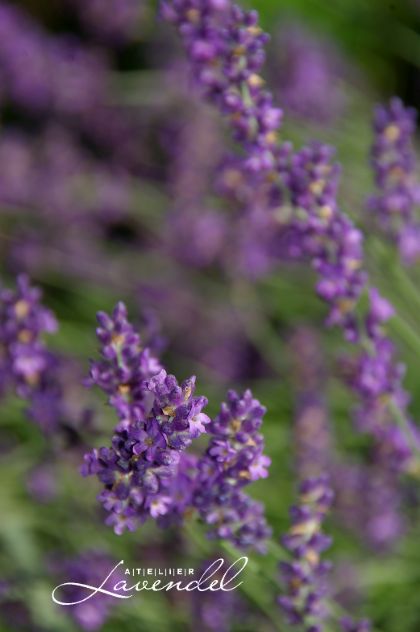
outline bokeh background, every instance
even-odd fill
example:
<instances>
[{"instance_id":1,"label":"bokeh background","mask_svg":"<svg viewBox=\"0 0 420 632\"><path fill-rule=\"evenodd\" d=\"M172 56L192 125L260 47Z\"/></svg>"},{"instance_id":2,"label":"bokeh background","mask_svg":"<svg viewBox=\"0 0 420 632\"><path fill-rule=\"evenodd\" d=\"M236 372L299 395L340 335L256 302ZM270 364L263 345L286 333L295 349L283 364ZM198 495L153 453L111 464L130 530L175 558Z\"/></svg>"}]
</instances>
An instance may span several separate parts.
<instances>
[{"instance_id":1,"label":"bokeh background","mask_svg":"<svg viewBox=\"0 0 420 632\"><path fill-rule=\"evenodd\" d=\"M51 443L25 415L25 402L5 393L0 404L0 631L51 631L100 630L109 631L260 630L287 629L273 603L277 562L274 552L260 559L256 554L246 574L246 593L227 600L223 607L204 597L140 594L127 603L83 612L60 609L51 602L51 588L87 567L102 569L123 558L131 566L201 566L218 551L195 525L188 531L162 531L149 523L137 532L118 537L105 525L97 500L99 484L78 474L86 447L108 443L115 420L102 395L80 385L97 353L95 314L123 299L147 342L179 380L195 373L199 392L208 396L210 413L216 412L228 388L250 388L268 409L264 432L272 464L270 477L253 485L251 494L264 501L275 538L285 531L296 485L297 431L313 442L326 432L344 480L352 479L327 526L333 535L334 589L339 604L370 617L381 632L417 632L420 628L420 559L419 484L411 480L398 489L385 489L372 470L368 495L360 483L370 466L367 440L354 433L351 423L352 398L339 381L335 363L347 347L336 332L324 328L326 309L313 292L314 278L307 266L295 265L247 248L251 237L242 221L225 157L231 145L217 114L202 104L190 86L185 60L172 29L156 19L157 3L140 0L30 0L0 4L0 260L2 285L14 287L16 275L24 271L44 291L44 303L56 313L60 327L47 343L65 360L66 401L75 419L82 405L93 410L88 430L69 425L65 436ZM343 169L339 198L343 208L365 232L368 268L374 282L397 307L399 315L388 326L408 367L405 383L412 396L412 417L420 419L420 375L419 266L403 268L394 249L368 220L365 200L374 187L369 161L373 105L397 94L408 104L420 108L420 3L415 0L255 0L263 26L271 35L264 76L286 114L282 133L297 146L316 138L334 145Z\"/></svg>"}]
</instances>

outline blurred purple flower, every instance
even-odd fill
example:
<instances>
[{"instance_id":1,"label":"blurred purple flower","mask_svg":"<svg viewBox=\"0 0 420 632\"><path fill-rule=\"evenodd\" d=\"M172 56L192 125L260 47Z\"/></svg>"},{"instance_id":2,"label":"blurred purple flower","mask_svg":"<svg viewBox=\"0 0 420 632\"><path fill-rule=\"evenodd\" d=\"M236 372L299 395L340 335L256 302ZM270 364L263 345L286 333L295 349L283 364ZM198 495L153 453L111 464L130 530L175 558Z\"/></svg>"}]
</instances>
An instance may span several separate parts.
<instances>
[{"instance_id":1,"label":"blurred purple flower","mask_svg":"<svg viewBox=\"0 0 420 632\"><path fill-rule=\"evenodd\" d=\"M278 602L290 625L303 625L306 632L323 631L322 621L328 613L324 599L326 595L325 575L331 568L330 563L320 560L320 554L330 546L331 538L327 537L321 530L322 523L333 501L333 493L326 476L304 480L301 484L299 491L299 505L292 507L290 511L292 522L291 528L283 538L283 545L292 554L292 561L280 563L281 578L285 586L285 594L278 598Z\"/></svg>"},{"instance_id":2,"label":"blurred purple flower","mask_svg":"<svg viewBox=\"0 0 420 632\"><path fill-rule=\"evenodd\" d=\"M335 510L338 518L345 528L355 533L363 543L379 553L390 551L400 540L406 529L405 519L402 510L402 501L401 484L394 471L389 471L387 463L383 464L377 459L366 465L355 463L340 464L336 463L333 469L333 475L335 494Z\"/></svg>"},{"instance_id":3,"label":"blurred purple flower","mask_svg":"<svg viewBox=\"0 0 420 632\"><path fill-rule=\"evenodd\" d=\"M56 473L50 465L39 465L28 472L26 479L26 486L31 496L37 501L43 503L51 502L57 496L58 490Z\"/></svg>"},{"instance_id":4,"label":"blurred purple flower","mask_svg":"<svg viewBox=\"0 0 420 632\"><path fill-rule=\"evenodd\" d=\"M333 457L333 444L329 419L324 393L326 375L323 360L322 350L316 332L309 328L301 327L295 331L290 341L293 365L293 383L296 393L296 410L293 431L296 455L296 470L300 480L318 476L329 471Z\"/></svg>"},{"instance_id":5,"label":"blurred purple flower","mask_svg":"<svg viewBox=\"0 0 420 632\"><path fill-rule=\"evenodd\" d=\"M246 619L247 611L247 605L238 593L238 591L226 592L221 591L217 593L207 592L203 593L195 592L191 592L192 620L192 632L231 632L233 624ZM214 554L213 558L203 563L197 574L199 576L206 571L209 567L220 555ZM214 574L214 579L220 579L221 573Z\"/></svg>"},{"instance_id":6,"label":"blurred purple flower","mask_svg":"<svg viewBox=\"0 0 420 632\"><path fill-rule=\"evenodd\" d=\"M405 108L400 99L394 97L388 105L377 105L374 116L374 141L371 151L371 163L374 171L375 181L378 192L369 198L367 205L368 211L373 215L387 235L397 242L403 261L408 264L415 262L420 256L420 242L419 237L420 223L416 215L416 208L420 202L420 184L416 176L416 159L413 146L413 142L416 126L416 111L411 108Z\"/></svg>"},{"instance_id":7,"label":"blurred purple flower","mask_svg":"<svg viewBox=\"0 0 420 632\"><path fill-rule=\"evenodd\" d=\"M321 39L301 25L292 23L282 26L276 34L271 48L273 49L272 61L269 68L276 91L287 112L294 116L313 121L324 123L329 123L340 114L344 104L344 95L339 83L344 71L344 65L337 50L328 42Z\"/></svg>"},{"instance_id":8,"label":"blurred purple flower","mask_svg":"<svg viewBox=\"0 0 420 632\"><path fill-rule=\"evenodd\" d=\"M116 564L108 555L97 551L89 551L78 555L77 557L65 559L55 556L49 563L50 568L56 577L65 582L84 584L92 586L100 586ZM72 606L66 609L77 625L86 632L94 632L102 627L109 618L117 600L110 596L98 592L95 597ZM75 602L83 600L86 596L86 589L72 585L63 587L61 597L68 602ZM123 580L123 574L117 571L112 576L112 585L105 584L103 588L111 590L118 580Z\"/></svg>"},{"instance_id":9,"label":"blurred purple flower","mask_svg":"<svg viewBox=\"0 0 420 632\"><path fill-rule=\"evenodd\" d=\"M39 288L33 287L29 284L29 280L24 274L17 278L17 286L15 290L4 288L0 290L0 343L2 350L0 365L1 389L13 388L19 396L28 402L27 416L33 421L46 433L77 433L90 425L91 413L88 409L71 406L66 401L62 378L67 363L56 354L48 350L44 340L44 335L54 333L57 329L57 322L52 312L43 306L41 302L42 294Z\"/></svg>"},{"instance_id":10,"label":"blurred purple flower","mask_svg":"<svg viewBox=\"0 0 420 632\"><path fill-rule=\"evenodd\" d=\"M66 116L93 112L98 103L103 102L107 88L104 62L97 51L84 49L77 40L49 36L20 9L3 2L0 8L0 73L3 85L6 89L1 98L13 99L19 106L32 110L39 111L50 109Z\"/></svg>"},{"instance_id":11,"label":"blurred purple flower","mask_svg":"<svg viewBox=\"0 0 420 632\"><path fill-rule=\"evenodd\" d=\"M342 632L370 632L372 628L371 627L371 623L366 619L358 621L355 620L350 617L346 617L340 620L341 628Z\"/></svg>"},{"instance_id":12,"label":"blurred purple flower","mask_svg":"<svg viewBox=\"0 0 420 632\"><path fill-rule=\"evenodd\" d=\"M138 35L139 28L147 7L141 0L68 0L69 4L73 6L77 11L83 24L93 33L108 41L118 45L121 45L131 41Z\"/></svg>"},{"instance_id":13,"label":"blurred purple flower","mask_svg":"<svg viewBox=\"0 0 420 632\"><path fill-rule=\"evenodd\" d=\"M226 223L221 213L201 208L187 210L181 208L173 211L168 214L163 238L165 250L176 259L187 264L199 267L207 266L215 262L221 252L225 239Z\"/></svg>"}]
</instances>

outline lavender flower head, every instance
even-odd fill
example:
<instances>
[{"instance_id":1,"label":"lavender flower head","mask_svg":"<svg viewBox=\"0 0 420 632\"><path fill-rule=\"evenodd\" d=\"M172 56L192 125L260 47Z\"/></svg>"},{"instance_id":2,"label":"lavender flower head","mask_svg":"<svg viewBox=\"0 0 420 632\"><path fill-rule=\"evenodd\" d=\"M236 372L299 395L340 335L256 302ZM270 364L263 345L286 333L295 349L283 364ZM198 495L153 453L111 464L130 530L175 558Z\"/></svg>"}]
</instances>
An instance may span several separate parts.
<instances>
[{"instance_id":1,"label":"lavender flower head","mask_svg":"<svg viewBox=\"0 0 420 632\"><path fill-rule=\"evenodd\" d=\"M140 338L128 321L125 305L118 303L111 317L103 313L98 314L99 327L97 333L101 346L102 361L92 363L91 382L98 385L109 397L109 402L119 417L110 448L95 449L86 455L82 471L83 476L95 474L104 485L104 489L98 498L109 513L106 523L113 526L116 533L121 534L125 529L134 530L149 517L156 518L167 513L174 501L171 495L172 481L177 472L181 453L194 439L204 432L209 419L202 411L207 402L206 397L194 396L195 378L186 379L180 386L174 376L168 375L147 349L142 348Z\"/></svg>"},{"instance_id":2,"label":"lavender flower head","mask_svg":"<svg viewBox=\"0 0 420 632\"><path fill-rule=\"evenodd\" d=\"M193 503L205 523L210 526L209 537L217 537L229 540L240 548L254 547L258 550L264 550L264 541L271 533L266 523L262 505L249 497L243 491L243 487L255 480L267 477L270 460L263 452L264 445L262 435L258 432L266 409L247 390L241 397L235 391L229 391L227 402L222 404L220 412L208 426L207 430L212 436L205 455L198 460L197 465L198 474Z\"/></svg>"},{"instance_id":3,"label":"lavender flower head","mask_svg":"<svg viewBox=\"0 0 420 632\"><path fill-rule=\"evenodd\" d=\"M43 340L44 335L54 333L57 329L57 323L53 313L41 304L42 293L39 289L30 286L28 278L23 275L17 278L17 286L15 290L4 288L0 290L0 347L2 351L0 359L1 364L2 388L13 386L21 397L28 398L39 388L45 375L54 363L54 357L47 349Z\"/></svg>"},{"instance_id":4,"label":"lavender flower head","mask_svg":"<svg viewBox=\"0 0 420 632\"><path fill-rule=\"evenodd\" d=\"M416 177L416 161L413 145L416 123L416 111L411 108L405 108L400 99L394 97L387 106L381 105L376 108L374 116L374 127L375 137L371 152L371 163L374 171L375 181L378 192L368 200L368 209L374 216L386 234L398 244L402 260L408 264L413 263L420 255L420 224L415 212L420 202L420 185Z\"/></svg>"},{"instance_id":5,"label":"lavender flower head","mask_svg":"<svg viewBox=\"0 0 420 632\"><path fill-rule=\"evenodd\" d=\"M322 632L322 621L328 612L323 602L326 592L324 579L325 575L330 569L330 563L320 560L320 554L330 546L332 540L321 532L321 528L325 515L329 510L333 500L333 493L329 485L328 479L324 476L305 480L300 487L300 504L291 508L292 525L289 531L283 538L283 545L291 554L292 558L290 562L281 562L280 567L282 580L285 586L285 594L278 598L278 602L288 621L292 625L303 625L306 632Z\"/></svg>"},{"instance_id":6,"label":"lavender flower head","mask_svg":"<svg viewBox=\"0 0 420 632\"><path fill-rule=\"evenodd\" d=\"M40 289L31 286L28 279L24 274L17 278L16 289L0 289L0 390L14 389L17 395L29 404L26 412L29 419L34 422L48 435L60 433L79 437L79 430L90 426L92 415L90 410L68 401L63 386L65 379L65 372L72 364L48 349L44 340L44 335L54 333L57 329L57 323L54 314L41 304L42 293ZM74 379L74 371L67 374Z\"/></svg>"},{"instance_id":7,"label":"lavender flower head","mask_svg":"<svg viewBox=\"0 0 420 632\"><path fill-rule=\"evenodd\" d=\"M246 12L226 0L177 0L169 2L165 1L161 3L161 11L163 18L177 25L192 64L192 76L207 98L217 105L229 118L237 140L246 144L248 151L245 166L249 173L254 173L272 168L276 161L276 132L280 125L282 116L281 110L273 106L271 95L262 88L264 82L257 74L265 60L264 45L269 37L257 25L258 16L255 11Z\"/></svg>"},{"instance_id":8,"label":"lavender flower head","mask_svg":"<svg viewBox=\"0 0 420 632\"><path fill-rule=\"evenodd\" d=\"M336 198L339 174L339 166L331 162L334 152L333 148L317 143L313 144L299 151L292 157L290 169L287 177L290 194L296 217L293 221L302 233L302 251L305 256L310 256L318 276L317 293L330 307L327 325L338 325L343 328L348 339L354 341L357 337L356 326L353 311L366 282L366 275L362 269L363 252L362 247L363 238L361 233L338 208Z\"/></svg>"},{"instance_id":9,"label":"lavender flower head","mask_svg":"<svg viewBox=\"0 0 420 632\"><path fill-rule=\"evenodd\" d=\"M187 265L199 267L205 267L215 262L220 257L225 239L226 223L222 215L214 211L201 208L197 209L183 209L177 208L168 215L164 238L164 249L174 258Z\"/></svg>"},{"instance_id":10,"label":"lavender flower head","mask_svg":"<svg viewBox=\"0 0 420 632\"><path fill-rule=\"evenodd\" d=\"M39 503L47 503L55 499L58 494L58 489L56 473L51 465L47 464L41 464L31 469L26 476L26 487L30 495Z\"/></svg>"},{"instance_id":11,"label":"lavender flower head","mask_svg":"<svg viewBox=\"0 0 420 632\"><path fill-rule=\"evenodd\" d=\"M405 366L396 361L395 347L384 331L384 325L394 314L393 307L379 293L376 289L372 288L369 293L369 307L364 320L365 337L364 344L357 356L345 359L344 365L344 378L358 396L359 404L355 412L356 427L361 431L370 433L375 438L380 459L388 463L389 468L401 471L410 469L414 457L413 448L419 441L418 432L408 416L407 407L409 400L408 393L403 389L402 380L405 370ZM401 428L395 420L396 414L405 421L405 429Z\"/></svg>"}]
</instances>

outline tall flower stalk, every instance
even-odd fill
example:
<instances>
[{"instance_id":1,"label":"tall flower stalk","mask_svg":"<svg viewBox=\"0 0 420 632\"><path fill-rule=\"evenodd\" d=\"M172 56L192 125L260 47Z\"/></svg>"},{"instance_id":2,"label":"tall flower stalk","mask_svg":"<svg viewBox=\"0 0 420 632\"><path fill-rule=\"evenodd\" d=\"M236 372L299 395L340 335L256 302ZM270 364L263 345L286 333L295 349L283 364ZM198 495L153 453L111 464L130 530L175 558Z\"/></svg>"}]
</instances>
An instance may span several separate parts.
<instances>
[{"instance_id":1,"label":"tall flower stalk","mask_svg":"<svg viewBox=\"0 0 420 632\"><path fill-rule=\"evenodd\" d=\"M412 467L414 452L418 447L416 432L407 416L408 397L400 385L404 367L396 361L394 346L381 327L393 314L393 307L373 288L369 288L367 273L364 269L362 233L340 209L337 202L338 166L332 162L334 150L317 142L294 153L288 143L280 142L277 135L283 112L274 106L271 94L264 87L264 79L258 74L264 61L264 45L268 38L260 29L256 12L245 12L228 0L162 0L161 9L163 17L176 25L190 60L194 80L206 99L213 103L226 117L233 136L244 150L237 163L248 183L266 183L272 202L274 226L279 221L294 228L295 249L303 260L309 260L317 275L316 291L328 306L327 325L340 327L346 339L355 345L355 353L351 361L357 368L356 376L351 370L348 382L360 402L357 413L358 428L372 435L397 469L406 471ZM364 314L359 300L367 289L367 307Z\"/></svg>"},{"instance_id":2,"label":"tall flower stalk","mask_svg":"<svg viewBox=\"0 0 420 632\"><path fill-rule=\"evenodd\" d=\"M279 604L290 624L295 625L302 625L306 632L322 632L321 623L328 613L324 600L327 592L324 577L331 567L331 563L321 560L320 554L330 546L332 540L322 532L321 527L326 514L330 508L333 500L333 493L326 477L308 478L300 484L299 494L299 504L291 508L292 525L289 531L283 538L283 544L290 553L292 558L290 562L281 562L280 567L282 580L285 586L285 594L278 598Z\"/></svg>"}]
</instances>

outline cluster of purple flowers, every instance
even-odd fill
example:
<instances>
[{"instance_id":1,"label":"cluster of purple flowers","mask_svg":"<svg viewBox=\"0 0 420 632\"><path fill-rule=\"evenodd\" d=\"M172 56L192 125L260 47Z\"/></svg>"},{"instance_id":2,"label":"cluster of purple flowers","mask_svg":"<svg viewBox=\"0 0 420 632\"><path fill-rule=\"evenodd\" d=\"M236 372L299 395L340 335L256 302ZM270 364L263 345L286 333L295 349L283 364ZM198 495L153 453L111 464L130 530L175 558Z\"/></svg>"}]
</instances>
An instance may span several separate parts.
<instances>
[{"instance_id":1,"label":"cluster of purple flowers","mask_svg":"<svg viewBox=\"0 0 420 632\"><path fill-rule=\"evenodd\" d=\"M264 83L258 73L264 60L263 46L267 40L257 24L257 13L247 13L228 2L205 3L198 1L162 3L162 11L165 18L177 24L192 64L193 76L208 98L228 117L235 139L243 145L247 156L237 162L239 177L246 171L248 184L250 176L259 182L263 179L273 180L269 190L273 205L281 206L285 188L295 210L293 221L297 223L300 243L295 248L304 256L311 256L320 278L317 289L321 297L331 305L330 324L343 324L352 333L353 323L350 313L365 284L365 275L361 269L362 249L362 235L337 207L336 198L338 167L330 165L332 154L331 148L315 144L292 155L288 143L278 143L276 133L281 123L282 111L273 106L271 94L262 88Z\"/></svg>"},{"instance_id":2,"label":"cluster of purple flowers","mask_svg":"<svg viewBox=\"0 0 420 632\"><path fill-rule=\"evenodd\" d=\"M16 289L1 288L0 293L0 371L2 392L12 389L28 403L27 414L30 420L36 423L47 434L60 432L72 436L82 430L90 427L92 415L88 408L81 408L66 400L62 382L70 377L74 383L75 375L70 361L49 350L44 340L44 336L56 332L58 326L54 314L41 304L42 294L39 288L31 286L28 279L24 274L17 278Z\"/></svg>"},{"instance_id":3,"label":"cluster of purple flowers","mask_svg":"<svg viewBox=\"0 0 420 632\"><path fill-rule=\"evenodd\" d=\"M207 429L211 437L206 453L197 463L197 480L193 503L204 522L210 526L209 535L231 541L240 548L254 547L263 551L265 542L271 532L266 523L263 506L243 493L244 486L258 479L267 477L271 459L263 454L264 442L263 437L259 432L265 410L248 390L241 396L230 390L226 403L222 404L219 414L212 420Z\"/></svg>"},{"instance_id":4,"label":"cluster of purple flowers","mask_svg":"<svg viewBox=\"0 0 420 632\"><path fill-rule=\"evenodd\" d=\"M243 152L218 165L218 188L245 210L236 225L203 204L204 195L185 184L192 163L181 164L172 184L176 204L159 247L173 259L201 267L222 259L227 268L231 262L224 249L235 239L240 251L240 266L258 277L279 259L309 260L317 276L316 291L328 307L327 325L340 327L356 352L343 363L343 376L358 398L357 427L375 438L375 465L358 473L356 489L371 511L361 511L373 543L382 549L400 533L397 474L412 467L412 443L417 443L417 432L407 415L408 396L402 386L404 367L397 361L394 347L383 326L394 315L393 307L369 283L363 267L363 235L337 205L339 166L333 162L333 148L316 143L297 151L276 137L283 118L259 74L264 58L265 35L257 24L257 13L244 11L227 0L162 0L162 17L176 24L189 55L195 80L207 99L225 115ZM110 446L96 449L85 455L82 475L96 475L103 486L99 499L107 513L106 523L118 534L135 529L150 517L162 526L181 523L194 512L207 525L209 537L225 540L245 549L252 547L263 552L271 531L265 520L263 505L246 494L245 486L268 475L269 461L260 431L265 409L247 390L241 395L231 390L214 420L203 412L208 399L195 395L195 376L180 383L168 373L128 321L126 307L120 302L110 316L100 311L97 332L102 359L92 362L89 383L102 389L118 418ZM126 182L132 171L131 152L111 147L112 156L127 158L122 174L100 164L79 141L69 142L62 130L75 124L83 142L109 146L128 129L106 113L108 65L94 49L39 31L17 10L3 3L0 8L0 73L7 88L0 98L41 115L53 113L63 128L46 143L45 164L39 165L40 144L13 135L0 141L0 157L13 154L0 176L0 201L15 206L42 208L53 227L56 215L73 219L60 245L87 251L79 222L90 209L88 243L106 227L105 216L115 218L130 205ZM321 530L334 495L325 472L334 469L326 409L318 392L319 376L309 375L301 394L295 429L300 483L300 503L291 510L292 527L282 541L292 560L280 564L285 593L278 601L289 622L311 632L321 632L327 614L325 577L330 565L320 558L332 541ZM0 388L11 387L30 404L29 415L48 432L68 423L58 372L61 360L44 346L43 335L56 331L55 317L41 305L39 292L20 276L16 291L0 289ZM410 144L414 128L414 115L395 100L389 108L377 109L373 161L379 193L369 203L384 229L398 241L403 258L409 262L419 255L417 240L420 230L412 212L420 194L413 179L414 159ZM119 45L133 38L142 4L128 0L116 4L114 13L104 0L67 0L77 7L82 22L98 36ZM73 616L82 629L98 630L107 616L108 603L100 598L93 612L82 603ZM31 494L45 500L55 495L49 470L33 476ZM64 570L87 582L84 567L106 568L100 558L86 556ZM229 354L225 339L232 345L237 314L227 322L224 311L217 324L225 336L222 353ZM340 622L343 632L369 632L370 623L345 619ZM205 453L191 454L185 450L204 432L210 436ZM81 174L96 184L78 206L72 189L85 196ZM312 341L304 336L302 361L316 366L313 357L303 358ZM367 288L367 310L361 316L360 298ZM34 231L34 243L44 253L43 240ZM202 143L191 125L191 145ZM196 318L187 304L188 327ZM366 471L370 484L360 486ZM50 130L41 123L47 142ZM211 340L211 354L218 346Z\"/></svg>"},{"instance_id":5,"label":"cluster of purple flowers","mask_svg":"<svg viewBox=\"0 0 420 632\"><path fill-rule=\"evenodd\" d=\"M356 425L361 431L370 433L375 437L379 451L384 461L388 461L390 467L399 470L406 470L410 468L414 449L418 442L418 432L407 416L408 395L401 385L401 381L404 374L404 366L396 360L395 348L392 342L384 333L383 324L393 316L394 310L388 301L382 297L376 289L371 289L369 293L369 308L364 322L365 334L361 350L355 357L347 358L344 364L345 379L360 399L355 415ZM396 415L405 421L403 427L394 420Z\"/></svg>"},{"instance_id":6,"label":"cluster of purple flowers","mask_svg":"<svg viewBox=\"0 0 420 632\"><path fill-rule=\"evenodd\" d=\"M54 364L54 358L45 345L43 338L44 334L50 334L56 332L58 325L53 313L42 305L41 300L42 296L39 289L31 287L26 276L20 276L17 280L17 286L15 290L5 288L0 291L0 331L1 341L2 385L3 389L9 386L8 381L13 380L13 386L21 397L28 399L39 389L45 375Z\"/></svg>"},{"instance_id":7,"label":"cluster of purple flowers","mask_svg":"<svg viewBox=\"0 0 420 632\"><path fill-rule=\"evenodd\" d=\"M287 179L291 202L294 208L294 221L301 232L301 241L302 255L311 258L314 268L318 274L317 291L319 295L329 306L328 324L342 327L348 340L354 341L357 337L354 309L366 282L366 274L362 268L363 259L362 234L342 212L338 207L336 199L338 184L339 166L331 163L334 150L330 147L315 143L295 153L292 157Z\"/></svg>"},{"instance_id":8,"label":"cluster of purple flowers","mask_svg":"<svg viewBox=\"0 0 420 632\"><path fill-rule=\"evenodd\" d=\"M406 529L406 522L402 507L403 496L401 482L395 472L389 469L388 464L378 460L378 455L374 453L371 464L363 464L356 462L334 463L332 470L335 493L335 516L343 527L356 535L364 546L368 546L376 552L382 553L390 551L400 540Z\"/></svg>"},{"instance_id":9,"label":"cluster of purple flowers","mask_svg":"<svg viewBox=\"0 0 420 632\"><path fill-rule=\"evenodd\" d=\"M402 259L408 264L412 263L420 257L420 223L416 215L416 208L420 202L420 185L416 177L416 159L412 143L416 127L416 111L411 108L406 108L399 98L393 98L387 106L381 105L376 108L374 118L374 127L375 137L371 152L371 160L378 192L368 200L368 209L375 217L386 234L397 242Z\"/></svg>"},{"instance_id":10,"label":"cluster of purple flowers","mask_svg":"<svg viewBox=\"0 0 420 632\"><path fill-rule=\"evenodd\" d=\"M282 580L285 586L285 595L280 596L278 601L289 623L293 625L304 625L304 629L308 632L322 632L322 621L328 613L324 601L326 594L326 588L324 578L331 567L330 563L320 559L320 554L330 546L332 540L321 531L322 523L333 501L333 492L326 477L305 479L300 486L300 504L291 508L292 525L289 531L283 538L283 545L291 554L292 558L291 562L281 562L280 567Z\"/></svg>"},{"instance_id":11,"label":"cluster of purple flowers","mask_svg":"<svg viewBox=\"0 0 420 632\"><path fill-rule=\"evenodd\" d=\"M120 170L139 168L139 162L146 162L148 158L145 146L140 158L138 148L142 135L142 127L112 99L112 83L116 59L112 55L112 50L88 39L84 42L75 35L57 34L52 35L31 16L20 8L2 1L0 7L0 74L4 84L0 100L0 106L5 107L11 105L33 121L32 130L41 135L44 123L53 120L55 125L68 128L75 142L82 136L83 146L88 145L96 149L100 147L104 158L114 167L117 160ZM111 19L114 24L115 14L109 8L102 13L104 20ZM81 12L98 3L94 1L79 3ZM140 3L134 3L138 11L142 11ZM120 13L124 2L118 2ZM129 25L135 29L135 21Z\"/></svg>"},{"instance_id":12,"label":"cluster of purple flowers","mask_svg":"<svg viewBox=\"0 0 420 632\"><path fill-rule=\"evenodd\" d=\"M405 522L401 509L402 491L397 471L390 467L390 462L386 455L381 454L377 447L371 452L368 464L349 461L344 461L344 454L338 454L326 406L324 389L327 376L318 339L313 331L307 328L300 328L294 334L290 344L293 357L294 378L293 382L297 400L293 432L295 448L296 472L300 480L329 473L335 498L334 509L335 515L346 529L357 535L361 542L377 551L388 551L398 542L404 532Z\"/></svg>"},{"instance_id":13,"label":"cluster of purple flowers","mask_svg":"<svg viewBox=\"0 0 420 632\"><path fill-rule=\"evenodd\" d=\"M170 156L170 170L169 179L172 207L168 214L163 232L163 248L171 257L180 262L200 268L212 265L223 256L228 227L226 219L220 211L212 208L207 197L210 181L220 160L220 154L223 146L220 131L208 109L196 98L185 107L189 123L183 125L172 141L173 146ZM184 66L172 69L170 78L173 82L177 81L177 89L182 99L188 87Z\"/></svg>"},{"instance_id":14,"label":"cluster of purple flowers","mask_svg":"<svg viewBox=\"0 0 420 632\"><path fill-rule=\"evenodd\" d=\"M55 215L55 223L81 221L91 225L90 236L94 237L94 221L106 223L106 219L120 217L126 213L130 202L129 176L107 164L95 159L65 128L58 125L46 126L41 134L35 139L29 134L13 129L5 130L0 143L0 158L4 166L0 179L0 200L6 207L10 205L14 212L27 210L36 211L41 222L48 221L52 226Z\"/></svg>"},{"instance_id":15,"label":"cluster of purple flowers","mask_svg":"<svg viewBox=\"0 0 420 632\"><path fill-rule=\"evenodd\" d=\"M7 114L0 145L0 156L3 166L0 182L0 200L4 225L10 238L3 241L3 257L12 269L42 276L47 271L58 268L68 275L104 283L105 278L124 276L122 263L109 265L108 241L112 239L113 227L120 224L133 226L133 240L137 238L137 224L130 217L138 185L138 170L134 180L131 176L141 162L150 160L146 143L142 143L140 125L117 104L111 101L110 87L114 72L112 50L107 51L96 42L82 41L74 35L50 33L29 12L6 2L0 2L0 74L3 84L0 99L1 111L13 110L17 114L10 119ZM103 17L113 20L115 16L107 10ZM30 119L30 125L22 125L21 119Z\"/></svg>"},{"instance_id":16,"label":"cluster of purple flowers","mask_svg":"<svg viewBox=\"0 0 420 632\"><path fill-rule=\"evenodd\" d=\"M102 359L91 364L91 383L99 386L109 397L109 402L119 417L110 448L95 449L85 456L85 461L82 471L83 475L96 474L105 487L99 498L108 513L107 524L112 525L116 533L120 534L126 529L133 530L150 516L155 518L168 512L173 501L169 493L172 480L176 474L181 452L197 437L205 431L205 425L211 420L201 411L207 403L207 398L194 396L195 378L190 378L179 385L175 377L167 374L147 348L142 348L140 339L127 319L127 313L124 305L120 302L115 308L111 317L104 313L98 313L99 326L97 333L101 346Z\"/></svg>"},{"instance_id":17,"label":"cluster of purple flowers","mask_svg":"<svg viewBox=\"0 0 420 632\"><path fill-rule=\"evenodd\" d=\"M270 459L263 454L263 439L259 431L265 410L248 390L242 397L231 391L217 418L212 420L202 411L207 403L206 397L194 395L195 377L185 380L180 386L174 376L168 375L147 347L142 347L140 338L128 320L125 306L119 302L111 317L102 312L98 314L99 326L97 333L101 346L102 360L92 363L89 383L98 385L109 397L109 402L119 417L110 448L95 449L86 455L82 475L95 474L105 487L99 498L109 515L106 521L119 535L126 529L133 530L150 516L164 526L174 522L179 523L195 509L210 528L210 535L232 541L239 547L262 548L270 532L266 524L262 505L249 497L241 490L244 485L266 476ZM190 443L206 431L213 435L205 455L201 457L183 453Z\"/></svg>"},{"instance_id":18,"label":"cluster of purple flowers","mask_svg":"<svg viewBox=\"0 0 420 632\"><path fill-rule=\"evenodd\" d=\"M329 477L325 475L308 478L301 482L299 490L299 504L291 508L290 512L292 524L289 530L282 538L282 544L291 555L291 559L280 563L281 581L285 590L278 598L278 602L289 624L303 629L307 632L323 632L325 619L333 617L326 601L332 590L327 578L332 566L330 562L321 559L321 554L330 547L332 539L323 533L322 525L335 497ZM339 621L340 629L344 632L369 632L372 626L367 619L356 621L347 616Z\"/></svg>"},{"instance_id":19,"label":"cluster of purple flowers","mask_svg":"<svg viewBox=\"0 0 420 632\"><path fill-rule=\"evenodd\" d=\"M341 113L344 102L344 97L339 80L344 70L339 51L334 48L329 41L325 41L298 23L286 22L275 34L268 63L273 85L288 115L297 117L306 121L313 121L319 123L329 123Z\"/></svg>"},{"instance_id":20,"label":"cluster of purple flowers","mask_svg":"<svg viewBox=\"0 0 420 632\"><path fill-rule=\"evenodd\" d=\"M169 2L164 1L161 5L161 12L164 18L177 26L189 55L193 68L193 77L208 99L214 103L228 116L237 140L247 145L246 167L250 173L270 169L277 163L276 133L281 122L282 114L281 110L273 106L271 95L263 89L263 81L258 73L265 59L264 46L268 39L257 24L258 16L255 11L247 12L232 4L227 0L216 0L209 2L202 0L178 0Z\"/></svg>"}]
</instances>

